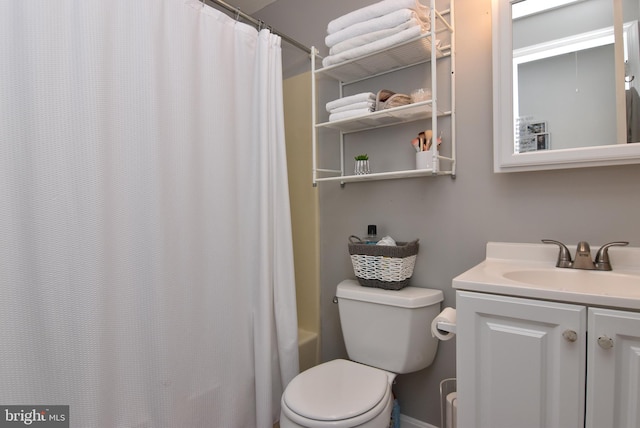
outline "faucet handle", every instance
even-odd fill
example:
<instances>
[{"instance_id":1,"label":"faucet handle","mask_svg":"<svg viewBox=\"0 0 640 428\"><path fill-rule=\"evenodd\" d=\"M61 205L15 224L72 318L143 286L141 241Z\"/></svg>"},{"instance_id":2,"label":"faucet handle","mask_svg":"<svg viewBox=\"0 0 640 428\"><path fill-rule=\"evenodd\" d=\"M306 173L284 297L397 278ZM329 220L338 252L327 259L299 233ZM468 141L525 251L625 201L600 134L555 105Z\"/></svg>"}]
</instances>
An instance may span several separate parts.
<instances>
[{"instance_id":1,"label":"faucet handle","mask_svg":"<svg viewBox=\"0 0 640 428\"><path fill-rule=\"evenodd\" d=\"M597 269L602 270L608 271L612 270L610 263L608 252L608 249L613 246L625 246L630 243L626 241L615 241L603 245L598 251L595 258L595 264Z\"/></svg>"},{"instance_id":2,"label":"faucet handle","mask_svg":"<svg viewBox=\"0 0 640 428\"><path fill-rule=\"evenodd\" d=\"M542 242L546 244L554 244L559 246L559 252L556 267L563 268L570 268L573 264L570 253L566 245L561 242L553 240L547 239L542 239Z\"/></svg>"}]
</instances>

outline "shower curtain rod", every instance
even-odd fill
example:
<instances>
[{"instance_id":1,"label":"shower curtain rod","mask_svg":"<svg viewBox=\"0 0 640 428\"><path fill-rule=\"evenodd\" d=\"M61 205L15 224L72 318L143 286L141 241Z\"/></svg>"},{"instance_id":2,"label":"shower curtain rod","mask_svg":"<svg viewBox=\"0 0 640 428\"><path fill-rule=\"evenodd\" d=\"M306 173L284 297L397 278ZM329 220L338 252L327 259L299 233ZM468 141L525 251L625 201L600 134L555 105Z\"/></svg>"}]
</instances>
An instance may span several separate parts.
<instances>
[{"instance_id":1,"label":"shower curtain rod","mask_svg":"<svg viewBox=\"0 0 640 428\"><path fill-rule=\"evenodd\" d=\"M243 12L237 7L231 5L222 0L202 0L206 3L213 3L218 5L222 7L228 11L236 14L236 18L241 17L246 20L250 22L258 27L258 29L264 28L268 28L273 33L279 36L288 43L297 48L311 55L311 49L296 40L291 38L280 32L270 27L260 20L258 20L251 16Z\"/></svg>"}]
</instances>

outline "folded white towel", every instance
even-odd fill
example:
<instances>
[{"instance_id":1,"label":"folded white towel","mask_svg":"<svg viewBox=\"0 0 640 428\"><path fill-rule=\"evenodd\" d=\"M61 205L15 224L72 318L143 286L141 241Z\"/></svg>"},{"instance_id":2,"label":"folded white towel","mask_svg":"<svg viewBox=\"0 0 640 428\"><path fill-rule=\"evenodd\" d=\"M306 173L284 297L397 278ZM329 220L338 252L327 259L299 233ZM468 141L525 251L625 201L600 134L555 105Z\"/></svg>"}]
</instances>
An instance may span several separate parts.
<instances>
[{"instance_id":1,"label":"folded white towel","mask_svg":"<svg viewBox=\"0 0 640 428\"><path fill-rule=\"evenodd\" d=\"M325 43L327 47L332 47L341 42L360 35L374 31L392 28L406 22L411 19L415 18L420 19L427 23L429 22L429 17L428 10L400 9L385 15L351 25L332 34L328 34L325 38Z\"/></svg>"},{"instance_id":2,"label":"folded white towel","mask_svg":"<svg viewBox=\"0 0 640 428\"><path fill-rule=\"evenodd\" d=\"M322 62L324 68L333 65L338 64L351 59L358 58L365 55L382 50L418 37L422 35L422 30L420 26L414 26L388 37L342 52L338 54L325 57Z\"/></svg>"},{"instance_id":3,"label":"folded white towel","mask_svg":"<svg viewBox=\"0 0 640 428\"><path fill-rule=\"evenodd\" d=\"M368 100L370 101L365 101L357 102L333 109L328 112L332 114L335 113L339 113L344 111L361 109L366 108L370 109L370 111L374 111L376 105L376 101Z\"/></svg>"},{"instance_id":4,"label":"folded white towel","mask_svg":"<svg viewBox=\"0 0 640 428\"><path fill-rule=\"evenodd\" d=\"M329 22L327 28L327 33L331 34L336 32L351 25L385 15L400 9L412 9L419 10L427 7L423 5L417 0L383 0L379 2L356 10L341 16Z\"/></svg>"},{"instance_id":5,"label":"folded white towel","mask_svg":"<svg viewBox=\"0 0 640 428\"><path fill-rule=\"evenodd\" d=\"M369 92L364 92L353 95L344 97L331 101L326 104L326 109L328 113L335 109L341 107L352 104L357 102L368 101L376 101L376 94Z\"/></svg>"},{"instance_id":6,"label":"folded white towel","mask_svg":"<svg viewBox=\"0 0 640 428\"><path fill-rule=\"evenodd\" d=\"M360 109L344 111L343 112L330 114L329 119L330 122L344 119L356 117L366 115L371 113L371 109L365 108L364 109Z\"/></svg>"},{"instance_id":7,"label":"folded white towel","mask_svg":"<svg viewBox=\"0 0 640 428\"><path fill-rule=\"evenodd\" d=\"M428 27L421 21L415 18L412 18L397 26L392 28L375 31L350 38L339 43L330 48L329 53L331 55L336 55L342 52L380 40L398 33L409 28L417 26L421 27L423 32L428 31Z\"/></svg>"}]
</instances>

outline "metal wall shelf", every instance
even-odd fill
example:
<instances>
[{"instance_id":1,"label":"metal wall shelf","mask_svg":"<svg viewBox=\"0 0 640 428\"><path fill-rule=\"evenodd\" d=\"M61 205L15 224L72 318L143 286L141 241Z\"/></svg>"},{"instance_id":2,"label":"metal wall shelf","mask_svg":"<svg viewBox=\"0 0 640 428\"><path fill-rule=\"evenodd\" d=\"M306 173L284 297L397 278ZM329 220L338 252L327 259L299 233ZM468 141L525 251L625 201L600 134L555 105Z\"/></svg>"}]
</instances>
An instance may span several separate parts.
<instances>
[{"instance_id":1,"label":"metal wall shelf","mask_svg":"<svg viewBox=\"0 0 640 428\"><path fill-rule=\"evenodd\" d=\"M315 180L318 182L338 182L342 184L352 182L372 181L405 178L424 177L438 175L451 175L451 171L445 171L435 172L431 169L420 169L422 170L410 169L412 170L407 170L384 172L359 175L349 175L318 178Z\"/></svg>"},{"instance_id":2,"label":"metal wall shelf","mask_svg":"<svg viewBox=\"0 0 640 428\"><path fill-rule=\"evenodd\" d=\"M325 75L340 81L344 84L351 84L359 81L402 69L408 67L431 61L432 44L429 32L419 37L383 50L351 60L316 70L317 75ZM450 46L445 47L435 46L436 59L449 55L451 51Z\"/></svg>"},{"instance_id":3,"label":"metal wall shelf","mask_svg":"<svg viewBox=\"0 0 640 428\"><path fill-rule=\"evenodd\" d=\"M312 102L313 186L320 182L337 182L342 183L446 175L455 176L455 59L453 19L453 0L450 1L450 8L445 11L436 11L435 0L430 0L430 14L431 30L422 36L380 51L338 64L316 69L317 51L313 46L311 55L312 71ZM451 126L451 157L440 156L437 150L437 144L433 144L431 150L435 161L432 169L390 171L359 175L345 175L344 138L346 134L423 120L430 120L433 136L438 135L438 119L449 115ZM365 115L334 121L317 123L316 105L317 101L316 86L316 79L328 77L338 81L341 87L425 63L430 63L432 99L385 110L376 111ZM339 130L340 138L341 165L339 169L331 169L319 168L317 164L318 132L322 129ZM451 111L438 111L437 78L436 62L446 57L450 57ZM450 33L450 44L442 46L437 39L437 35L444 32ZM327 174L332 176L320 178L319 174ZM443 163L450 168L445 170L441 167ZM449 15L449 19L445 19L442 15Z\"/></svg>"},{"instance_id":4,"label":"metal wall shelf","mask_svg":"<svg viewBox=\"0 0 640 428\"><path fill-rule=\"evenodd\" d=\"M431 100L430 100L388 109L371 112L370 114L334 121L320 123L316 125L316 128L326 128L339 130L345 133L356 132L379 128L403 123L432 118ZM441 116L450 115L452 112L439 112L436 116Z\"/></svg>"}]
</instances>

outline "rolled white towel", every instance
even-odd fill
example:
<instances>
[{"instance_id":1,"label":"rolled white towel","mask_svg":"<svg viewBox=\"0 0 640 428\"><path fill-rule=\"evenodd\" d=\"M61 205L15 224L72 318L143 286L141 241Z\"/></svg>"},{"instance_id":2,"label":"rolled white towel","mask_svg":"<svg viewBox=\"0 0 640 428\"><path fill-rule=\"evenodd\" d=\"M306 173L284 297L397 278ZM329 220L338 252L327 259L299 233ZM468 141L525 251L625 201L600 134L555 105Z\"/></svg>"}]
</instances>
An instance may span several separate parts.
<instances>
[{"instance_id":1,"label":"rolled white towel","mask_svg":"<svg viewBox=\"0 0 640 428\"><path fill-rule=\"evenodd\" d=\"M385 15L400 9L413 9L417 10L426 7L417 0L383 0L379 2L356 10L341 16L329 22L327 28L327 33L331 34L336 32L351 25Z\"/></svg>"},{"instance_id":2,"label":"rolled white towel","mask_svg":"<svg viewBox=\"0 0 640 428\"><path fill-rule=\"evenodd\" d=\"M366 115L371 113L371 110L367 108L351 110L330 114L329 119L330 122L336 121L344 119L357 117Z\"/></svg>"},{"instance_id":3,"label":"rolled white towel","mask_svg":"<svg viewBox=\"0 0 640 428\"><path fill-rule=\"evenodd\" d=\"M328 112L332 114L335 113L339 113L345 111L361 109L366 108L370 109L370 111L374 111L377 103L374 101L369 100L365 101L357 102L340 107L331 110Z\"/></svg>"},{"instance_id":4,"label":"rolled white towel","mask_svg":"<svg viewBox=\"0 0 640 428\"><path fill-rule=\"evenodd\" d=\"M331 101L326 104L326 109L328 113L337 108L352 104L357 102L368 101L376 101L376 94L369 92L364 92L353 95L344 97Z\"/></svg>"},{"instance_id":5,"label":"rolled white towel","mask_svg":"<svg viewBox=\"0 0 640 428\"><path fill-rule=\"evenodd\" d=\"M422 28L422 31L428 31L428 25L425 25L422 21L415 18L412 18L395 27L371 32L350 38L339 43L330 48L329 53L331 55L336 55L354 48L368 44L394 35L409 28L417 26Z\"/></svg>"},{"instance_id":6,"label":"rolled white towel","mask_svg":"<svg viewBox=\"0 0 640 428\"><path fill-rule=\"evenodd\" d=\"M413 18L421 19L427 23L429 22L429 17L428 10L400 9L385 15L351 25L332 34L328 34L325 38L325 43L327 47L332 47L339 43L348 39L374 31L392 28L404 23Z\"/></svg>"}]
</instances>

